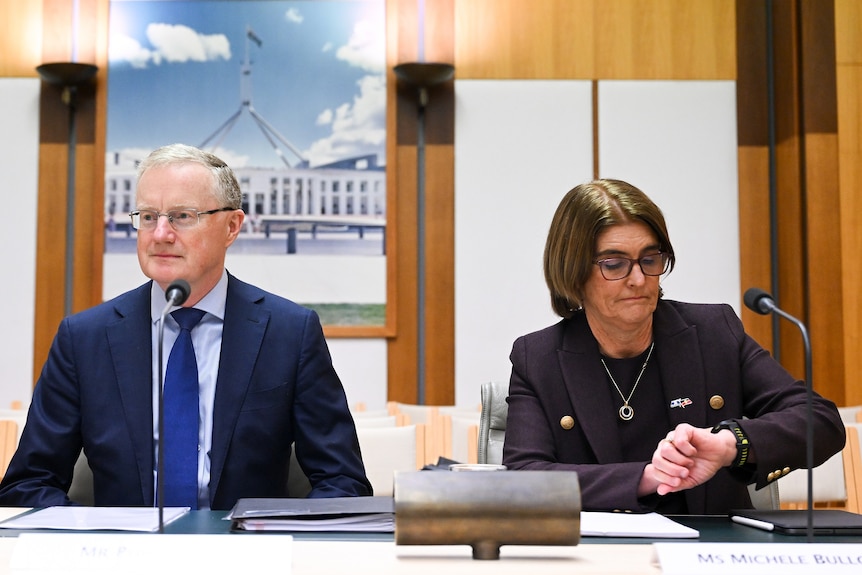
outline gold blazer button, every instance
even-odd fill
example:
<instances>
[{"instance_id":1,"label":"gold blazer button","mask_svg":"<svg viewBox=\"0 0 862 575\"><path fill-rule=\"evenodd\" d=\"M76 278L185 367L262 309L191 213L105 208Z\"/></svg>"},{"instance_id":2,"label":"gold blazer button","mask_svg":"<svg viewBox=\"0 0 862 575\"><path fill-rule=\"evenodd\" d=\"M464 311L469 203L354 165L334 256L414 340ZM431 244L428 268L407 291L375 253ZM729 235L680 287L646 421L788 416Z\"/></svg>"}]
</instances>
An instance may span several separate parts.
<instances>
[{"instance_id":1,"label":"gold blazer button","mask_svg":"<svg viewBox=\"0 0 862 575\"><path fill-rule=\"evenodd\" d=\"M719 395L713 395L709 400L710 407L714 410L718 410L724 407L725 403L724 398Z\"/></svg>"},{"instance_id":2,"label":"gold blazer button","mask_svg":"<svg viewBox=\"0 0 862 575\"><path fill-rule=\"evenodd\" d=\"M561 418L560 423L561 427L566 430L571 430L574 426L574 419L570 416L566 415Z\"/></svg>"}]
</instances>

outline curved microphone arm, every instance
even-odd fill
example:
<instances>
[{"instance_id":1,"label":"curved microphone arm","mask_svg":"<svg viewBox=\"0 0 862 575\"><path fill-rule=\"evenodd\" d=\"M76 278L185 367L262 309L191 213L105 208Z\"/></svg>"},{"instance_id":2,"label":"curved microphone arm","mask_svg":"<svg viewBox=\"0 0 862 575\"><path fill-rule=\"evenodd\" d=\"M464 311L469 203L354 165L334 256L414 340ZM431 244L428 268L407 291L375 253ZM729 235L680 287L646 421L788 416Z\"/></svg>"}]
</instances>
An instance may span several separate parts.
<instances>
[{"instance_id":1,"label":"curved microphone arm","mask_svg":"<svg viewBox=\"0 0 862 575\"><path fill-rule=\"evenodd\" d=\"M813 397L811 345L807 328L803 322L778 307L770 294L759 288L751 288L744 293L744 304L753 311L762 315L774 313L796 325L800 331L803 340L805 365L806 403L807 410L806 417L806 455L807 477L807 538L809 542L813 541L813 472L814 462L813 449L814 445L813 428Z\"/></svg>"}]
</instances>

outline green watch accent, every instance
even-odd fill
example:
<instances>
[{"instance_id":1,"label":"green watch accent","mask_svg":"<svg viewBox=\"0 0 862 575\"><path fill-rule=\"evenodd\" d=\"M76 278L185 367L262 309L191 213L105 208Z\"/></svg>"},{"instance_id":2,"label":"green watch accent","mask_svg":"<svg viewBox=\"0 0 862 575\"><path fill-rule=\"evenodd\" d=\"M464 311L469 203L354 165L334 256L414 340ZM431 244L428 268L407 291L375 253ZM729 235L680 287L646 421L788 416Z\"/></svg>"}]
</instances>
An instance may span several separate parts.
<instances>
[{"instance_id":1,"label":"green watch accent","mask_svg":"<svg viewBox=\"0 0 862 575\"><path fill-rule=\"evenodd\" d=\"M724 420L715 425L712 429L712 433L717 433L723 429L727 429L733 432L736 438L737 455L730 467L741 467L745 465L748 459L750 452L750 443L748 438L736 420Z\"/></svg>"}]
</instances>

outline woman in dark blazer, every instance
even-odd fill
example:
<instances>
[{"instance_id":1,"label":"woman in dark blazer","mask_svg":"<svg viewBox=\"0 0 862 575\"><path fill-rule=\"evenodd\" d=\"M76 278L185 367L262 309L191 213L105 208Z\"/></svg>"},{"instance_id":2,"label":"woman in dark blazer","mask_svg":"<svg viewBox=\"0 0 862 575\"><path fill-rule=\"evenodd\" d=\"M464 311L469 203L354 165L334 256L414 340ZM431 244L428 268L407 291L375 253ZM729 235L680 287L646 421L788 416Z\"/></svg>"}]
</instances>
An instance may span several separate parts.
<instances>
[{"instance_id":1,"label":"woman in dark blazer","mask_svg":"<svg viewBox=\"0 0 862 575\"><path fill-rule=\"evenodd\" d=\"M517 339L511 354L512 370L503 463L511 469L564 469L578 472L583 510L621 510L703 514L726 513L729 509L752 507L746 485L756 483L757 489L806 464L806 388L745 333L740 320L728 305L690 304L661 300L660 276L672 270L675 259L662 212L643 192L627 183L614 180L599 180L573 188L562 200L554 216L545 248L544 268L554 310L564 319L555 325ZM815 394L814 410L815 466L841 449L846 436L835 404Z\"/></svg>"}]
</instances>

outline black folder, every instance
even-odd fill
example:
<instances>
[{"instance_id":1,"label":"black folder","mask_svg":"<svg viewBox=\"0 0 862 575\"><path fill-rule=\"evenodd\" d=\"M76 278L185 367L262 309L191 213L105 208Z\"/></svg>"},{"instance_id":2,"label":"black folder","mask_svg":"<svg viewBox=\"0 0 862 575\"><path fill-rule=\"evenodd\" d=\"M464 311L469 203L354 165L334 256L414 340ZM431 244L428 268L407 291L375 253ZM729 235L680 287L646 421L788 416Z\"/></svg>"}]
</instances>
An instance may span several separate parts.
<instances>
[{"instance_id":1,"label":"black folder","mask_svg":"<svg viewBox=\"0 0 862 575\"><path fill-rule=\"evenodd\" d=\"M229 515L234 530L255 531L305 531L394 532L394 498L386 496L369 496L364 497L308 498L245 498L239 500Z\"/></svg>"},{"instance_id":2,"label":"black folder","mask_svg":"<svg viewBox=\"0 0 862 575\"><path fill-rule=\"evenodd\" d=\"M746 509L744 510L732 510L729 514L734 522L764 530L789 535L806 535L808 531L808 510L762 510ZM862 535L862 515L841 510L825 509L814 509L813 514L813 535Z\"/></svg>"}]
</instances>

